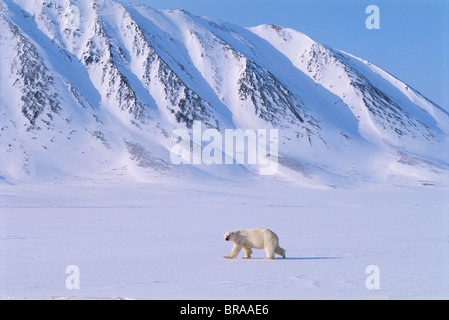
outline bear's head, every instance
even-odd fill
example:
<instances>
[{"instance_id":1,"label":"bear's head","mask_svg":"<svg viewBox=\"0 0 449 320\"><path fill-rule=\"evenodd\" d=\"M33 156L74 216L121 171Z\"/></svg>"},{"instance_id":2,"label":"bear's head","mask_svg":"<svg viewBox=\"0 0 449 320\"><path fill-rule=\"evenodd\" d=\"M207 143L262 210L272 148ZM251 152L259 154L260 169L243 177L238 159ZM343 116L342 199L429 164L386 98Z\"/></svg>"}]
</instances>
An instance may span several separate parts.
<instances>
[{"instance_id":1,"label":"bear's head","mask_svg":"<svg viewBox=\"0 0 449 320\"><path fill-rule=\"evenodd\" d=\"M225 240L227 241L231 241L233 239L234 233L233 231L228 231L230 232L225 232L224 235Z\"/></svg>"}]
</instances>

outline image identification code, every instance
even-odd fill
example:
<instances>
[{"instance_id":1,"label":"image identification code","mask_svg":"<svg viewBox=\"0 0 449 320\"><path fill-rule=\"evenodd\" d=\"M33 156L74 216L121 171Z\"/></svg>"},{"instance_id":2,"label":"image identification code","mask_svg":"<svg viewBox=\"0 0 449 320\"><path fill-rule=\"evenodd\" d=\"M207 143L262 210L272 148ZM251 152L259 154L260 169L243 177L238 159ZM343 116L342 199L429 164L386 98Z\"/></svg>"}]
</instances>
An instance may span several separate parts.
<instances>
[{"instance_id":1,"label":"image identification code","mask_svg":"<svg viewBox=\"0 0 449 320\"><path fill-rule=\"evenodd\" d=\"M213 316L214 312L223 314L228 315L267 315L269 311L268 309L268 305L254 305L236 304L224 305L224 308L219 309L219 308L214 307L196 306L188 304L185 306L181 307L180 314L183 315L204 315L209 317Z\"/></svg>"}]
</instances>

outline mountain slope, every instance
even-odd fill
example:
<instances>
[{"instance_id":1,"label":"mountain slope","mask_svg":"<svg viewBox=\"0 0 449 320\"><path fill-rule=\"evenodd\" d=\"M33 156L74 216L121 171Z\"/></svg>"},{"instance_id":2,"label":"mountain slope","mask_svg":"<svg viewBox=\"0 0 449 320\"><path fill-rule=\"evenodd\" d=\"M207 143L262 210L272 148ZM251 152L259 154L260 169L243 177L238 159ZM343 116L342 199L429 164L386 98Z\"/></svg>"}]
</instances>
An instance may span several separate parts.
<instances>
[{"instance_id":1,"label":"mountain slope","mask_svg":"<svg viewBox=\"0 0 449 320\"><path fill-rule=\"evenodd\" d=\"M329 48L312 40L303 34L291 29L285 29L275 26L259 26L251 30L268 41L276 48L288 57L292 64L318 83L342 99L348 105L352 112L360 121L360 130L377 137L381 136L393 144L405 144L417 139L424 142L434 143L439 140L437 135L447 133L448 125L446 121L447 113L417 92L379 68L368 62L341 51ZM409 136L414 140L400 140Z\"/></svg>"},{"instance_id":2,"label":"mountain slope","mask_svg":"<svg viewBox=\"0 0 449 320\"><path fill-rule=\"evenodd\" d=\"M403 184L433 184L446 182L449 159L446 148L449 129L449 116L444 110L380 68L350 54L325 46L294 30L270 25L246 28L208 18L197 17L183 10L156 10L140 5L123 4L112 0L68 1L63 0L43 1L6 0L0 3L0 64L0 135L2 159L0 166L0 181L46 181L55 179L125 181L131 180L154 181L163 177L186 176L190 177L257 178L260 165L176 165L171 162L170 150L174 145L172 130L183 128L193 133L195 121L200 121L203 129L218 129L223 135L226 129L279 130L279 155L268 156L279 164L276 176L310 186L342 186L369 181L390 181Z\"/></svg>"}]
</instances>

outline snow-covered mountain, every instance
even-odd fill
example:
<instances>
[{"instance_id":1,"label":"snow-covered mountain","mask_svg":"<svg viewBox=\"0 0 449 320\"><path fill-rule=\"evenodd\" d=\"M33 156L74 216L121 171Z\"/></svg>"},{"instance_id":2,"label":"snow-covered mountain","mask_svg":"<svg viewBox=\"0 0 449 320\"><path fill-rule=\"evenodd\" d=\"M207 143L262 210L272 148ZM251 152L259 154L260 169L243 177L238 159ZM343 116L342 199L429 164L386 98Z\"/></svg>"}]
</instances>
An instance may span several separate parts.
<instances>
[{"instance_id":1,"label":"snow-covered mountain","mask_svg":"<svg viewBox=\"0 0 449 320\"><path fill-rule=\"evenodd\" d=\"M214 177L244 179L258 177L257 165L174 165L170 159L173 130L183 128L192 131L196 120L206 128L214 128L223 133L227 129L278 129L279 135L277 178L292 180L308 186L341 186L368 181L390 181L401 184L437 184L446 182L449 168L448 142L449 116L444 110L398 79L367 61L317 42L297 31L272 25L245 28L213 19L195 16L183 10L155 10L142 5L126 4L111 0L1 0L0 8L0 182L70 180L155 181L164 177Z\"/></svg>"}]
</instances>

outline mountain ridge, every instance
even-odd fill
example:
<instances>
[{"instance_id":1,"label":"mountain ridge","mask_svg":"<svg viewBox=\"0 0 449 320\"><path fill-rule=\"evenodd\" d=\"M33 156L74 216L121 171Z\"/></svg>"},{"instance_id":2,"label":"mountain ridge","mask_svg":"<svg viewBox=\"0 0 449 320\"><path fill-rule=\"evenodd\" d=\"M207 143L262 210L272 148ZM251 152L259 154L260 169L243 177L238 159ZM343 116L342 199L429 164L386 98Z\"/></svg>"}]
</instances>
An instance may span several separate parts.
<instances>
[{"instance_id":1,"label":"mountain ridge","mask_svg":"<svg viewBox=\"0 0 449 320\"><path fill-rule=\"evenodd\" d=\"M316 42L299 31L272 25L245 28L210 18L195 16L184 10L157 10L141 5L126 4L111 0L73 1L7 0L0 3L0 23L5 31L0 37L1 72L0 77L0 133L2 160L0 171L1 181L52 181L56 180L155 181L161 177L198 176L258 179L256 168L243 164L228 166L176 166L170 163L171 132L179 127L191 130L195 121L200 121L208 129L278 129L280 134L278 178L309 186L342 186L386 180L390 183L428 185L446 183L449 162L446 148L449 130L449 113L387 72L363 59Z\"/></svg>"}]
</instances>

